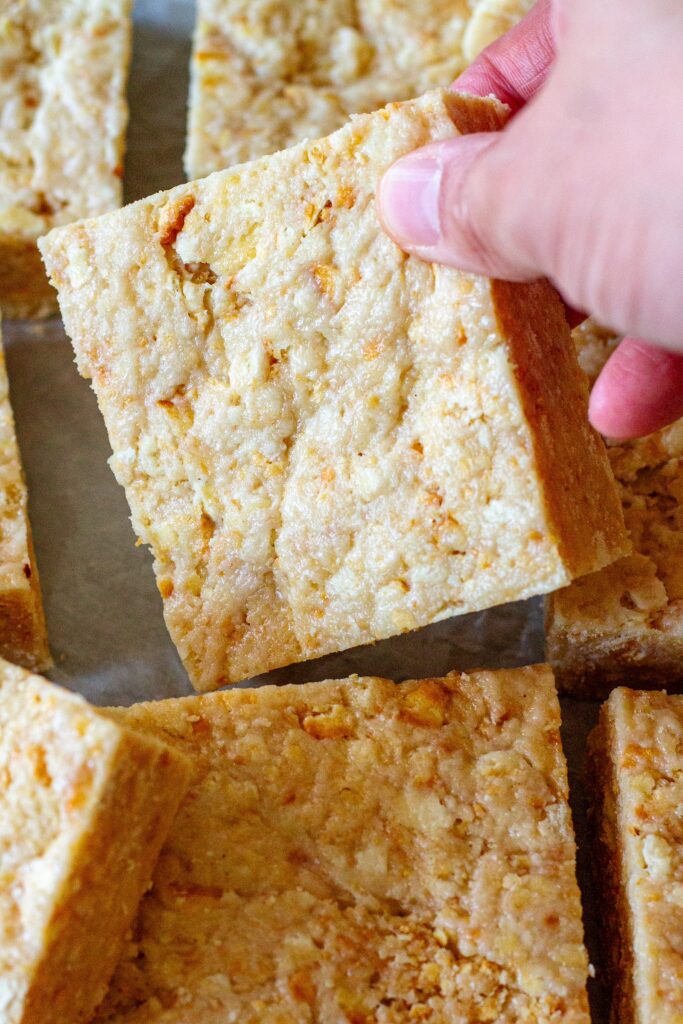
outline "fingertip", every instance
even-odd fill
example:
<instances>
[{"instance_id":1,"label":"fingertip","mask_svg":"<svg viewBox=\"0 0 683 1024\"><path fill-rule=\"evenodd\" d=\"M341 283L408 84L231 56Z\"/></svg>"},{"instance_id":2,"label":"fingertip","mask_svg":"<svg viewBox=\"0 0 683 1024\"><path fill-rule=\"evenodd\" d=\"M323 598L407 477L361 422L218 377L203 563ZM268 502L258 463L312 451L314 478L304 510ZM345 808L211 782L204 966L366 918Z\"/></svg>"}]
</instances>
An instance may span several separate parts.
<instances>
[{"instance_id":1,"label":"fingertip","mask_svg":"<svg viewBox=\"0 0 683 1024\"><path fill-rule=\"evenodd\" d=\"M623 439L638 436L638 432L631 433L624 417L623 410L619 408L619 395L615 393L609 375L602 373L596 381L591 391L589 399L589 419L593 427L603 436L614 439Z\"/></svg>"},{"instance_id":2,"label":"fingertip","mask_svg":"<svg viewBox=\"0 0 683 1024\"><path fill-rule=\"evenodd\" d=\"M539 89L546 77L555 57L555 23L552 0L539 0L530 12L513 28L482 51L470 65L454 82L451 87L455 91L481 96L493 95L516 111L520 109Z\"/></svg>"},{"instance_id":3,"label":"fingertip","mask_svg":"<svg viewBox=\"0 0 683 1024\"><path fill-rule=\"evenodd\" d=\"M589 403L589 418L594 427L605 436L615 439L629 439L647 435L671 423L683 415L683 354L668 351L640 339L626 338L620 344L605 365L592 390Z\"/></svg>"}]
</instances>

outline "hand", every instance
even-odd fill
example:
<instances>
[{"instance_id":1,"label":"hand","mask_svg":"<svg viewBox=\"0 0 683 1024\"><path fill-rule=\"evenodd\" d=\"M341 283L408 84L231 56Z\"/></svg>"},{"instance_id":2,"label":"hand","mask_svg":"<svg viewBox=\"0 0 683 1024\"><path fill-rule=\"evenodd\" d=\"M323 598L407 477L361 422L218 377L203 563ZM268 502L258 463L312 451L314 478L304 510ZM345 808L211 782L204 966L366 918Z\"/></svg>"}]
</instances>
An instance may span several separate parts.
<instances>
[{"instance_id":1,"label":"hand","mask_svg":"<svg viewBox=\"0 0 683 1024\"><path fill-rule=\"evenodd\" d=\"M486 50L452 87L482 96L494 93L513 108L514 117L502 133L473 135L428 146L398 161L380 185L379 206L385 228L402 247L425 258L491 276L520 280L549 276L571 306L589 311L627 337L615 351L592 391L590 409L592 424L612 437L640 436L683 416L683 59L683 4L678 0L542 0L516 28Z\"/></svg>"}]
</instances>

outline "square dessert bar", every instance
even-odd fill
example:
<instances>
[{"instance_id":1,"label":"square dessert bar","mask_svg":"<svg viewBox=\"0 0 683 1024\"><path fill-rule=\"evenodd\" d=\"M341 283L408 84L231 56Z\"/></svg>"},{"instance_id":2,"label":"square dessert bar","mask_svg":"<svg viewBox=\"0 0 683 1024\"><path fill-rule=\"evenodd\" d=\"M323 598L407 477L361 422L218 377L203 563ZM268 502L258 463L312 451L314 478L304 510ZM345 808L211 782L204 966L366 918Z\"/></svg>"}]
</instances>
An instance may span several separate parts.
<instances>
[{"instance_id":1,"label":"square dessert bar","mask_svg":"<svg viewBox=\"0 0 683 1024\"><path fill-rule=\"evenodd\" d=\"M608 454L620 491L627 526L634 552L607 567L572 583L549 598L547 613L548 655L562 691L578 696L601 698L622 681L643 688L664 686L668 689L680 689L683 684L683 419L645 438L628 441L608 442ZM619 339L611 332L590 323L575 333L580 362L593 381Z\"/></svg>"},{"instance_id":2,"label":"square dessert bar","mask_svg":"<svg viewBox=\"0 0 683 1024\"><path fill-rule=\"evenodd\" d=\"M127 110L124 96L130 46L130 0L5 0L0 7L0 307L6 315L17 317L45 315L56 310L56 297L47 280L36 245L37 238L54 226L116 208L121 202L122 157Z\"/></svg>"},{"instance_id":3,"label":"square dessert bar","mask_svg":"<svg viewBox=\"0 0 683 1024\"><path fill-rule=\"evenodd\" d=\"M155 870L153 885L142 902L133 937L117 969L96 1024L287 1024L497 1022L501 1024L588 1024L585 955L565 763L559 737L560 712L551 674L545 666L396 683L374 678L238 690L134 706L112 712L115 720L172 744L194 764L190 786Z\"/></svg>"},{"instance_id":4,"label":"square dessert bar","mask_svg":"<svg viewBox=\"0 0 683 1024\"><path fill-rule=\"evenodd\" d=\"M0 662L0 987L0 1019L3 1024L86 1024L101 1001L158 855L188 781L187 763L180 753L152 738L127 730L90 708L83 699L5 662Z\"/></svg>"},{"instance_id":5,"label":"square dessert bar","mask_svg":"<svg viewBox=\"0 0 683 1024\"><path fill-rule=\"evenodd\" d=\"M113 471L126 489L136 532L152 548L168 626L196 688L206 690L281 666L413 629L442 618L551 590L618 557L627 550L621 508L602 443L587 425L586 389L559 301L545 281L518 286L466 275L407 256L382 231L375 212L375 187L383 171L398 157L424 143L465 131L500 124L502 110L495 102L437 93L357 118L330 137L152 197L114 214L58 230L41 242L82 374L92 378L113 446Z\"/></svg>"},{"instance_id":6,"label":"square dessert bar","mask_svg":"<svg viewBox=\"0 0 683 1024\"><path fill-rule=\"evenodd\" d=\"M28 514L28 496L21 463L9 393L9 388L0 334L0 655L29 669L40 670L51 666L43 606Z\"/></svg>"},{"instance_id":7,"label":"square dessert bar","mask_svg":"<svg viewBox=\"0 0 683 1024\"><path fill-rule=\"evenodd\" d=\"M590 762L591 788L595 795L594 817L595 857L598 881L605 894L601 903L607 930L602 944L612 985L612 1020L621 1024L678 1024L683 1020L683 798L683 699L658 692L639 692L617 688L602 709L600 725L591 738Z\"/></svg>"},{"instance_id":8,"label":"square dessert bar","mask_svg":"<svg viewBox=\"0 0 683 1024\"><path fill-rule=\"evenodd\" d=\"M193 49L186 168L190 179L259 157L309 139L324 136L341 127L351 114L370 112L389 102L409 99L432 88L447 86L465 66L461 42L471 11L471 0L421 0L417 3L394 0L324 0L249 0L199 0Z\"/></svg>"}]
</instances>

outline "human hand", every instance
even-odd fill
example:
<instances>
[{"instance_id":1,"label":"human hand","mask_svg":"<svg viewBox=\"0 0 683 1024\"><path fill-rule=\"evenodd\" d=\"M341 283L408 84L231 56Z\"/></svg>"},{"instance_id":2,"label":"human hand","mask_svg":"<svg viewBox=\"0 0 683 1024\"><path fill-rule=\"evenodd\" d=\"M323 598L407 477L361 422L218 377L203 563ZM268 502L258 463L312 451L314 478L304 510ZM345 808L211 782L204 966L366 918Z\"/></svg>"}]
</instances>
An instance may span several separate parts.
<instances>
[{"instance_id":1,"label":"human hand","mask_svg":"<svg viewBox=\"0 0 683 1024\"><path fill-rule=\"evenodd\" d=\"M512 107L515 115L503 133L473 135L431 145L400 160L385 176L379 190L379 209L385 228L402 247L424 258L497 277L520 281L548 275L572 307L588 310L626 336L604 368L591 394L590 413L593 424L608 436L626 437L646 434L683 415L683 34L683 4L678 0L542 0L518 26L483 53L453 85L460 91L481 95L493 93Z\"/></svg>"}]
</instances>

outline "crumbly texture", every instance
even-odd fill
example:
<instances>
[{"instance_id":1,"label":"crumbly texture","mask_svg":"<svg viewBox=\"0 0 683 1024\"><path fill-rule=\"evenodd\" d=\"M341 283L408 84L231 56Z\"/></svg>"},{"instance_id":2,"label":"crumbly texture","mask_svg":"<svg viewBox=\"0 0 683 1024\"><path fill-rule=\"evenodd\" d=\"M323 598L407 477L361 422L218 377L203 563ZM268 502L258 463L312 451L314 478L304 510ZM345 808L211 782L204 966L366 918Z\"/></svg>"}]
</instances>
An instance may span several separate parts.
<instances>
[{"instance_id":1,"label":"crumbly texture","mask_svg":"<svg viewBox=\"0 0 683 1024\"><path fill-rule=\"evenodd\" d=\"M603 887L607 932L603 948L607 956L613 991L612 1018L614 1024L679 1024L683 1021L683 826L680 810L683 800L683 698L617 688L602 709L600 726L591 739L591 789L595 794L594 820L595 862L601 869L598 880Z\"/></svg>"},{"instance_id":2,"label":"crumbly texture","mask_svg":"<svg viewBox=\"0 0 683 1024\"><path fill-rule=\"evenodd\" d=\"M195 771L127 948L96 1024L334 1024L338 1022L462 1024L589 1024L585 986L587 974L565 764L559 737L560 712L551 674L545 666L396 683L374 678L242 690L147 704L114 712L116 720L164 740L189 756Z\"/></svg>"},{"instance_id":3,"label":"crumbly texture","mask_svg":"<svg viewBox=\"0 0 683 1024\"><path fill-rule=\"evenodd\" d=\"M5 0L0 9L0 307L8 317L42 316L56 310L56 296L47 281L35 240L53 227L120 206L123 149L127 112L124 95L130 47L130 0Z\"/></svg>"},{"instance_id":4,"label":"crumbly texture","mask_svg":"<svg viewBox=\"0 0 683 1024\"><path fill-rule=\"evenodd\" d=\"M472 61L488 46L518 23L533 7L535 0L476 0L474 10L467 24L463 39L463 53L467 62Z\"/></svg>"},{"instance_id":5,"label":"crumbly texture","mask_svg":"<svg viewBox=\"0 0 683 1024\"><path fill-rule=\"evenodd\" d=\"M325 136L342 126L351 114L370 112L389 102L405 100L436 87L447 86L465 66L462 50L463 33L471 12L471 0L428 0L407 4L401 0L296 0L199 0L193 52L186 167L190 179L265 155L309 139Z\"/></svg>"},{"instance_id":6,"label":"crumbly texture","mask_svg":"<svg viewBox=\"0 0 683 1024\"><path fill-rule=\"evenodd\" d=\"M52 663L49 652L45 619L28 515L27 493L16 436L0 333L0 655L28 669L41 670L49 667Z\"/></svg>"},{"instance_id":7,"label":"crumbly texture","mask_svg":"<svg viewBox=\"0 0 683 1024\"><path fill-rule=\"evenodd\" d=\"M188 766L181 754L153 738L122 728L88 706L84 700L5 662L0 662L0 947L0 1019L7 1024L86 1024L101 1001L158 855L188 781Z\"/></svg>"},{"instance_id":8,"label":"crumbly texture","mask_svg":"<svg viewBox=\"0 0 683 1024\"><path fill-rule=\"evenodd\" d=\"M188 132L185 165L190 180L280 150L309 138L317 138L338 129L351 114L371 111L386 103L408 99L430 89L447 85L486 47L528 13L534 0L427 0L407 4L401 0L303 0L198 0L192 61Z\"/></svg>"},{"instance_id":9,"label":"crumbly texture","mask_svg":"<svg viewBox=\"0 0 683 1024\"><path fill-rule=\"evenodd\" d=\"M107 217L56 231L41 242L82 374L91 378L113 443L113 472L125 487L139 537L153 548L167 624L195 686L202 691L283 665L407 631L441 618L549 590L612 560L626 550L621 511L602 443L587 425L585 385L557 297L544 282L518 286L469 276L406 256L380 229L375 210L375 184L394 159L428 141L457 135L451 115L464 131L498 125L504 113L498 104L440 92L355 119L332 137L163 193Z\"/></svg>"},{"instance_id":10,"label":"crumbly texture","mask_svg":"<svg viewBox=\"0 0 683 1024\"><path fill-rule=\"evenodd\" d=\"M633 553L598 572L580 579L551 597L548 608L548 654L562 690L580 697L605 697L613 687L627 681L640 687L665 686L669 689L680 689L683 678L683 419L651 436L633 441L608 442L608 455L620 490L627 528L633 545ZM619 340L613 333L590 322L575 333L580 363L593 381Z\"/></svg>"}]
</instances>

